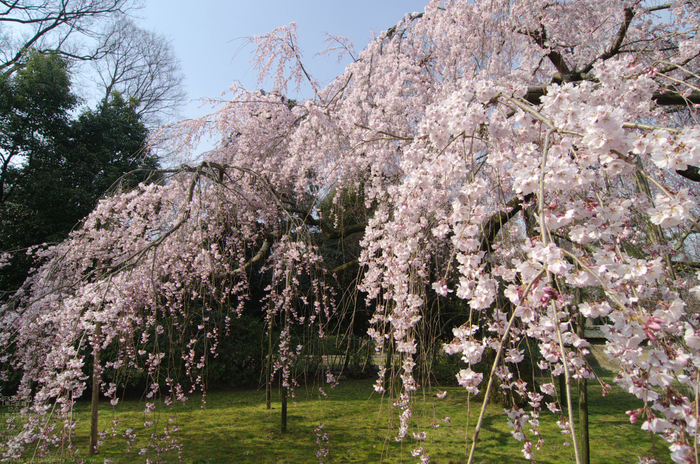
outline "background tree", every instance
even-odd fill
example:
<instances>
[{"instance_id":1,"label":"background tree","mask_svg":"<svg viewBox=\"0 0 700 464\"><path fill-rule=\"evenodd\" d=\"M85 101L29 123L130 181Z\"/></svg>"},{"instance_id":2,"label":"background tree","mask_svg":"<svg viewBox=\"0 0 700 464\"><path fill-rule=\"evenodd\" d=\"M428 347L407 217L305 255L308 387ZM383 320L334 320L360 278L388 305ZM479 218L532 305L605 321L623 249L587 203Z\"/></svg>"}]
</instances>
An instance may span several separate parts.
<instances>
[{"instance_id":1,"label":"background tree","mask_svg":"<svg viewBox=\"0 0 700 464\"><path fill-rule=\"evenodd\" d=\"M178 61L168 41L156 33L139 28L129 19L121 18L108 29L105 36L106 49L110 51L101 59L92 62L97 74L104 101L108 99L114 92L118 92L132 100L136 105L135 109L145 123L151 126L160 124L172 117L185 98L182 88L184 77L180 70Z\"/></svg>"},{"instance_id":2,"label":"background tree","mask_svg":"<svg viewBox=\"0 0 700 464\"><path fill-rule=\"evenodd\" d=\"M76 194L68 203L75 207L68 222L75 223L89 214L102 196L114 190L128 190L150 177L150 170L155 170L158 166L158 160L149 150L146 145L148 131L138 111L138 104L132 100L127 101L116 91L95 110L87 110L72 123L71 130L72 139L69 146L64 148L68 168L66 189ZM137 170L144 171L122 178L123 175Z\"/></svg>"},{"instance_id":3,"label":"background tree","mask_svg":"<svg viewBox=\"0 0 700 464\"><path fill-rule=\"evenodd\" d=\"M71 114L77 102L70 89L70 78L65 59L55 53L44 54L34 51L24 68L11 76L2 78L3 104L1 117L4 123L0 133L2 169L0 173L0 194L2 213L0 221L0 250L17 251L46 242L55 243L65 239L70 231L94 208L98 201L124 174L136 169L151 169L157 167L157 160L145 147L148 132L135 110L136 106L127 102L116 92L95 110L88 110L72 121ZM6 291L18 287L24 279L30 262L22 252L18 252L13 267L2 269L0 288ZM125 179L121 187L130 188L149 177L145 172Z\"/></svg>"},{"instance_id":4,"label":"background tree","mask_svg":"<svg viewBox=\"0 0 700 464\"><path fill-rule=\"evenodd\" d=\"M60 241L95 205L97 201L120 176L136 167L153 168L156 160L144 148L148 132L144 124L154 126L171 118L182 100L182 78L178 63L168 42L160 36L137 27L123 14L139 4L129 0L110 1L16 2L5 3L0 14L0 24L5 61L0 63L0 85L3 128L0 135L0 202L2 208L0 250L15 251L46 242ZM101 85L98 106L95 110L86 109L76 121L71 113L77 109L78 96L71 92L69 66L79 60L92 60L92 69ZM17 258L25 264L4 270L0 290L17 289L30 265L25 257ZM133 186L146 177L139 175L124 184ZM70 71L84 73L88 67L74 68ZM6 278L16 270L11 283Z\"/></svg>"},{"instance_id":5,"label":"background tree","mask_svg":"<svg viewBox=\"0 0 700 464\"><path fill-rule=\"evenodd\" d=\"M106 52L105 43L94 44L92 39L103 29L102 21L128 11L138 6L139 2L131 0L48 0L44 1L26 0L0 2L0 74L12 74L24 64L30 50L37 50L42 53L52 51L67 58L85 60L102 56Z\"/></svg>"},{"instance_id":6,"label":"background tree","mask_svg":"<svg viewBox=\"0 0 700 464\"><path fill-rule=\"evenodd\" d=\"M0 82L0 89L3 93L1 102L3 130L0 134L0 159L2 163L0 174L0 202L5 203L11 199L14 185L10 180L17 177L17 166L22 163L21 156L26 164L36 163L43 157L51 157L45 153L51 151L57 140L65 135L69 124L69 113L77 103L76 97L71 93L66 61L54 53L44 54L32 52L26 67L11 77L3 76Z\"/></svg>"},{"instance_id":7,"label":"background tree","mask_svg":"<svg viewBox=\"0 0 700 464\"><path fill-rule=\"evenodd\" d=\"M87 110L69 125L67 137L63 138L56 149L60 156L56 158L44 157L39 161L27 164L22 170L22 176L29 180L20 186L16 201L25 205L38 215L46 226L42 234L45 241L55 242L65 239L69 231L94 209L98 200L113 188L128 190L149 177L147 172L126 177L119 185L114 185L125 174L138 169L148 170L158 168L157 160L145 147L148 132L135 110L135 106L128 104L120 95L116 93L96 110Z\"/></svg>"}]
</instances>

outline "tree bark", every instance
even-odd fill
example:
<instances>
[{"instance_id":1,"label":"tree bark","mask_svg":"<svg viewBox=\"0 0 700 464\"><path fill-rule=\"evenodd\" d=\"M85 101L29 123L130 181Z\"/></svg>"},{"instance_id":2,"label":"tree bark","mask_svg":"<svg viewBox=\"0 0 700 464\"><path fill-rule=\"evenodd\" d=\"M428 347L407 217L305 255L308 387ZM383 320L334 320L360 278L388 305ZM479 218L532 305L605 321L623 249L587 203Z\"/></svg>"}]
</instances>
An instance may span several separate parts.
<instances>
[{"instance_id":1,"label":"tree bark","mask_svg":"<svg viewBox=\"0 0 700 464\"><path fill-rule=\"evenodd\" d=\"M688 95L686 96L681 93L669 90L664 92L658 91L654 92L652 98L658 105L665 106L682 106L692 104L700 104L700 91L693 91ZM540 86L529 86L524 99L529 102L536 105L541 104L541 97L547 93L547 86L542 85Z\"/></svg>"},{"instance_id":2,"label":"tree bark","mask_svg":"<svg viewBox=\"0 0 700 464\"><path fill-rule=\"evenodd\" d=\"M562 414L566 416L568 413L567 409L568 399L566 385L566 380L564 374L558 376L559 381L560 399Z\"/></svg>"}]
</instances>

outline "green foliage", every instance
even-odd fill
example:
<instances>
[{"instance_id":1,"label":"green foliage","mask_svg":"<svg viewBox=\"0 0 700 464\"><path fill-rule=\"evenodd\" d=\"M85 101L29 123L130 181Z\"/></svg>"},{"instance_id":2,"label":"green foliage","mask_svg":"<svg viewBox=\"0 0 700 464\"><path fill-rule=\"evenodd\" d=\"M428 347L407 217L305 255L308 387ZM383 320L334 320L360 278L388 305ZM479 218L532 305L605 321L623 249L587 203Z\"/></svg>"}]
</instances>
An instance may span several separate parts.
<instances>
[{"instance_id":1,"label":"green foliage","mask_svg":"<svg viewBox=\"0 0 700 464\"><path fill-rule=\"evenodd\" d=\"M253 387L259 385L267 348L266 341L266 326L264 320L244 313L241 317L233 321L228 331L222 334L219 341L216 358L210 360L207 370L207 382L210 388L230 388Z\"/></svg>"},{"instance_id":2,"label":"green foliage","mask_svg":"<svg viewBox=\"0 0 700 464\"><path fill-rule=\"evenodd\" d=\"M117 369L109 367L103 370L102 379L105 384L114 382L118 387L119 394L124 394L128 397L137 397L147 390L152 379L143 367L147 358L146 353L160 352L167 354L159 369L168 370L159 380L161 388L166 392L167 388L164 378L170 378L188 390L193 386L193 380L200 374L208 390L216 390L259 386L261 382L261 374L267 350L266 325L263 319L255 315L252 309L233 319L227 331L222 321L213 321L219 330L215 355L210 352L212 340L201 336L194 348L198 356L205 354L208 358L205 368L201 370L194 368L188 376L183 358L186 353L186 340L197 338L197 330L193 328L181 334L180 340L174 342L165 337L159 337L152 326L148 332L148 343L139 345L138 340L128 340L121 343L114 340L101 353L101 365L108 365L124 356L124 351L143 351L143 354L137 356L134 365ZM84 348L85 364L83 371L87 376L91 375L93 367L92 348L88 345ZM213 311L210 318L218 319Z\"/></svg>"},{"instance_id":3,"label":"green foliage","mask_svg":"<svg viewBox=\"0 0 700 464\"><path fill-rule=\"evenodd\" d=\"M326 386L327 398L320 395L317 384L296 390L295 406L290 410L288 434L280 434L279 391L273 391L273 409L265 409L265 391L253 390L208 393L204 410L198 398L192 398L183 406L178 404L172 409L159 403L155 427L144 428L144 405L142 401L122 401L113 409L107 402L101 404L100 430L110 430L115 414L119 420L117 436L107 438L96 457L83 457L86 463L102 463L106 458L115 463L134 463L140 449L148 447L153 433L161 432L170 417L175 416L181 429L175 436L183 446L182 462L174 451L157 458L152 447L148 448L149 457L154 461L196 463L280 463L318 462L315 428L324 423L323 433L328 432L329 441L321 443L331 450L326 462L381 462L390 463L411 462L409 451L421 445L411 436L402 444L394 440L399 410L391 406L393 399L373 393L373 380L341 382L334 390ZM623 412L640 407L640 401L615 386L604 397L598 384L594 382L589 386L591 423L591 462L638 463L638 455L652 457L660 463L671 463L668 452L661 439L641 430L639 424L631 424ZM462 387L431 387L425 384L416 394L424 400L414 410L411 425L430 432L423 445L433 461L443 463L465 463L465 448L470 442L483 399L480 395L469 399ZM486 409L485 428L481 431L475 463L527 462L521 454L522 442L514 441L505 420L503 406L491 404ZM544 464L574 462L572 447L564 445L565 437L555 423L561 417L544 412L540 419L544 445L536 455L537 462ZM78 423L75 444L81 451L88 447L89 419L89 405L87 401L74 407ZM138 435L133 450L125 456L123 432L132 427ZM604 382L612 382L613 373L598 368ZM438 391L447 391L445 399L435 398ZM9 413L8 408L0 408L0 412ZM574 385L573 394L578 395Z\"/></svg>"},{"instance_id":4,"label":"green foliage","mask_svg":"<svg viewBox=\"0 0 700 464\"><path fill-rule=\"evenodd\" d=\"M9 77L0 76L0 214L0 251L17 251L11 266L0 270L0 290L10 291L20 287L32 263L20 250L46 242L57 242L66 238L71 229L94 208L98 201L124 174L137 169L155 169L158 165L157 159L144 148L148 133L132 102L115 93L94 110L88 109L76 118L71 117L78 100L72 93L68 63L57 54L32 52L25 67ZM120 182L121 188L130 188L149 178L145 170Z\"/></svg>"},{"instance_id":5,"label":"green foliage","mask_svg":"<svg viewBox=\"0 0 700 464\"><path fill-rule=\"evenodd\" d=\"M72 137L69 147L64 147L66 167L65 188L69 195L68 202L74 209L74 223L89 213L100 198L113 187L115 182L120 181L120 188L133 188L140 182L147 180L149 175L147 171L137 173L122 179L123 175L135 170L149 170L158 168L158 160L144 146L148 135L148 131L135 111L137 107L115 92L109 101L104 102L97 110L88 110L72 123Z\"/></svg>"},{"instance_id":6,"label":"green foliage","mask_svg":"<svg viewBox=\"0 0 700 464\"><path fill-rule=\"evenodd\" d=\"M0 76L0 119L2 126L0 133L0 147L3 151L3 158L19 154L32 158L36 150L49 148L54 140L63 136L69 121L69 113L77 103L77 98L71 93L67 62L55 53L43 54L32 52L26 66L11 77Z\"/></svg>"},{"instance_id":7,"label":"green foliage","mask_svg":"<svg viewBox=\"0 0 700 464\"><path fill-rule=\"evenodd\" d=\"M45 218L27 200L54 203L60 199L60 194L54 191L54 186L46 176L32 177L30 173L42 165L47 173L54 170L60 158L58 146L70 131L69 115L77 103L77 99L70 91L70 83L66 61L55 54L40 54L32 51L25 67L10 77L0 76L0 186L0 250L13 251L43 242L48 236L46 230L51 227L49 218ZM19 254L14 259L11 267L0 270L0 290L15 290L25 278L31 263L25 255Z\"/></svg>"},{"instance_id":8,"label":"green foliage","mask_svg":"<svg viewBox=\"0 0 700 464\"><path fill-rule=\"evenodd\" d=\"M69 113L76 105L77 99L70 91L70 81L68 76L67 63L57 55L32 52L26 66L11 77L0 76L0 158L2 165L0 172L0 203L11 201L16 185L28 182L23 173L25 167L39 162L43 159L56 158L55 150L57 142L67 134L69 125Z\"/></svg>"}]
</instances>

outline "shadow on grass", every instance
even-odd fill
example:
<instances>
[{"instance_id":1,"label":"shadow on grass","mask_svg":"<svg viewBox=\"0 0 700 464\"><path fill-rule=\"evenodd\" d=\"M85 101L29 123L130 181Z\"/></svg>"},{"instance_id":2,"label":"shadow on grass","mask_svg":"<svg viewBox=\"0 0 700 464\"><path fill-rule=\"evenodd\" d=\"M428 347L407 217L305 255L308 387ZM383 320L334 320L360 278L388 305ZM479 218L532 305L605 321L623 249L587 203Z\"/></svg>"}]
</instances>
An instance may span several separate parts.
<instances>
[{"instance_id":1,"label":"shadow on grass","mask_svg":"<svg viewBox=\"0 0 700 464\"><path fill-rule=\"evenodd\" d=\"M468 399L463 388L442 386L438 390L449 392L445 399L434 398L435 390L417 393L418 400L411 420L412 430L428 430L428 436L425 442L418 442L410 434L404 443L396 442L399 409L392 406L393 400L374 393L371 380L344 381L334 389L324 386L329 396L324 398L318 390L319 385L297 388L298 407L290 399L287 434L280 433L281 413L279 391L274 390L272 410L266 410L264 390L242 390L207 393L206 411L199 398L193 396L183 407L179 405L172 410L161 405L156 425L145 429L144 402L126 401L118 405L120 436L107 440L100 450L99 456L87 458L84 462L95 463L109 459L115 464L145 461L146 456L138 456L139 449L147 449L150 433L161 433L169 418L174 415L180 427L175 439L184 444L182 462L196 464L245 463L295 463L318 462L318 434L328 433L329 441L320 444L330 448L329 463L414 463L409 451L423 445L434 463L462 463L466 461L481 403L480 397ZM637 455L654 457L660 463L671 463L665 444L658 438L653 438L628 421L624 411L642 406L640 401L615 386L604 398L599 385L590 381L589 391L591 434L591 463L637 463ZM521 450L523 444L514 440L506 423L507 417L502 406L489 404L478 444L475 463L495 463L526 462ZM540 431L546 442L534 458L541 464L573 462L573 449L564 445L565 439L556 423L560 416L542 412ZM89 405L86 401L75 408L79 420L75 443L78 448L86 450L89 425ZM130 456L123 455L125 439L121 437L127 427L135 427L140 435ZM108 403L102 402L101 429L109 428L113 412ZM178 462L178 455L171 451L159 457L150 450L148 457L165 462ZM605 382L612 383L612 373L597 369ZM573 402L577 402L578 390L573 388ZM323 422L323 431L316 431ZM537 440L527 431L531 440Z\"/></svg>"}]
</instances>

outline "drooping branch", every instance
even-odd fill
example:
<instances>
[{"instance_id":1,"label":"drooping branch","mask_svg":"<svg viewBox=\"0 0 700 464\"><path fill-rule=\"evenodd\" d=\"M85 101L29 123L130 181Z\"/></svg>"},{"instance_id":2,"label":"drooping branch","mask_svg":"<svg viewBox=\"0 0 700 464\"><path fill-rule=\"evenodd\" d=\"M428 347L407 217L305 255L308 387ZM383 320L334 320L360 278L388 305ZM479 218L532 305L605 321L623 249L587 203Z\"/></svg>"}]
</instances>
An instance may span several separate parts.
<instances>
[{"instance_id":1,"label":"drooping branch","mask_svg":"<svg viewBox=\"0 0 700 464\"><path fill-rule=\"evenodd\" d=\"M182 165L178 168L157 170L152 171L161 174L193 173L194 175L189 183L183 208L176 222L163 233L151 240L144 246L134 251L115 263L98 267L87 273L77 284L88 281L96 275L109 276L131 269L150 251L157 248L184 225L191 218L190 205L193 200L196 187L202 177L206 177L216 183L222 183L228 170L237 170L243 173L248 174L260 182L280 208L284 210L281 200L267 180L255 171L244 167L232 165L225 165L208 161L203 161L196 166ZM256 263L268 255L271 247L271 236L264 240L261 248L256 255L239 268L233 271L234 276L249 270Z\"/></svg>"},{"instance_id":2,"label":"drooping branch","mask_svg":"<svg viewBox=\"0 0 700 464\"><path fill-rule=\"evenodd\" d=\"M501 337L500 342L497 346L493 364L490 373L479 416L472 439L472 444L468 459L469 464L473 462L474 455L489 399L494 386L497 369L499 363L507 340L510 335L510 331L516 318L517 312L525 300L525 296L530 292L532 288L539 280L545 272L546 268L542 268L527 285L523 292L523 297L518 304L514 311L513 310Z\"/></svg>"}]
</instances>

